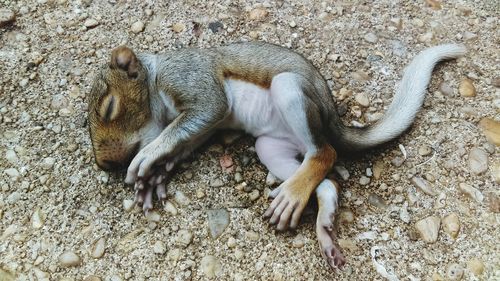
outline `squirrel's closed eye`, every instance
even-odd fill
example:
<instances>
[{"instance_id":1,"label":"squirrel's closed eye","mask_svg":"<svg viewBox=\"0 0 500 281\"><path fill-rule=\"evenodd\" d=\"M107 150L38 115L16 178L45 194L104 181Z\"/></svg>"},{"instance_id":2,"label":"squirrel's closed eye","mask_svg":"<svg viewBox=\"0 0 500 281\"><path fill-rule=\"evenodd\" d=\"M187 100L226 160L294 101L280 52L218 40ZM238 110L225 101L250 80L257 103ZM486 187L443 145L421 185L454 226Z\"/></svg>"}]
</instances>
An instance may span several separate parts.
<instances>
[{"instance_id":1,"label":"squirrel's closed eye","mask_svg":"<svg viewBox=\"0 0 500 281\"><path fill-rule=\"evenodd\" d=\"M117 117L119 110L119 98L116 96L111 94L104 97L99 110L99 115L104 122L109 122L113 120Z\"/></svg>"}]
</instances>

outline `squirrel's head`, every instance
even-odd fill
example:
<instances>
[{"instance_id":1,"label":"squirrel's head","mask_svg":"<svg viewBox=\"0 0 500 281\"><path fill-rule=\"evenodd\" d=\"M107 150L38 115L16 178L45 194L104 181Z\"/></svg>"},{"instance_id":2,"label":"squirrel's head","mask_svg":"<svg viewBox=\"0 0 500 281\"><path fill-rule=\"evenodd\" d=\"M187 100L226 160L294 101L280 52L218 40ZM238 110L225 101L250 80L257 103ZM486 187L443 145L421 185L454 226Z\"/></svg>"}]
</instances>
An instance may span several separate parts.
<instances>
[{"instance_id":1,"label":"squirrel's head","mask_svg":"<svg viewBox=\"0 0 500 281\"><path fill-rule=\"evenodd\" d=\"M151 113L149 103L146 70L133 52L127 47L122 46L113 50L110 62L97 73L88 100L89 105L88 112L89 127L91 139L97 165L105 170L118 170L126 167L141 147L144 131L151 119Z\"/></svg>"}]
</instances>

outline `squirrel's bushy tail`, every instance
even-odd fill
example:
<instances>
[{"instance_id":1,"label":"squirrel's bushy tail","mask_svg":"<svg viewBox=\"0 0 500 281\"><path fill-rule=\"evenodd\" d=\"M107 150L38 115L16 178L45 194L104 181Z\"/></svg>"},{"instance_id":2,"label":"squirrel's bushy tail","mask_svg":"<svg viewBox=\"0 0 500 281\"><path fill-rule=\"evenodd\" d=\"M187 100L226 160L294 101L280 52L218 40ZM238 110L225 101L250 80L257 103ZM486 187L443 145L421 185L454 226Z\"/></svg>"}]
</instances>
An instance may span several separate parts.
<instances>
[{"instance_id":1,"label":"squirrel's bushy tail","mask_svg":"<svg viewBox=\"0 0 500 281\"><path fill-rule=\"evenodd\" d=\"M404 132L412 123L417 113L422 106L433 69L438 62L447 59L457 58L465 54L466 49L463 45L447 44L429 48L423 51L415 57L406 69L400 85L396 92L392 102L383 118L372 125L362 128L358 128L343 126L340 133L336 137L336 143L343 149L349 151L359 151L377 146L395 138Z\"/></svg>"}]
</instances>

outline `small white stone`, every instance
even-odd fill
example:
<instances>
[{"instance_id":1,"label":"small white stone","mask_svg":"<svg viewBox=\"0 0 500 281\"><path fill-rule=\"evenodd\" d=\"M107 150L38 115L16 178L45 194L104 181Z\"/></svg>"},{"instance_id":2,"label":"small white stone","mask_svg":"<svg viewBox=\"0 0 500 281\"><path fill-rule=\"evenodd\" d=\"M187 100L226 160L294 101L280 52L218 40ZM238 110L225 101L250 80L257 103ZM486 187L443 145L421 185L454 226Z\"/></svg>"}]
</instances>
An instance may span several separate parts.
<instances>
[{"instance_id":1,"label":"small white stone","mask_svg":"<svg viewBox=\"0 0 500 281\"><path fill-rule=\"evenodd\" d=\"M178 211L177 209L172 202L168 201L165 202L164 210L168 213L170 213L170 214L175 216L176 214L177 216Z\"/></svg>"},{"instance_id":2,"label":"small white stone","mask_svg":"<svg viewBox=\"0 0 500 281\"><path fill-rule=\"evenodd\" d=\"M235 238L231 236L231 238L230 236L227 242L227 246L230 248L233 248L237 246L237 242Z\"/></svg>"},{"instance_id":3,"label":"small white stone","mask_svg":"<svg viewBox=\"0 0 500 281\"><path fill-rule=\"evenodd\" d=\"M368 42L372 43L376 43L378 40L377 34L376 36L375 34L370 32L371 33L367 33L364 37L364 39Z\"/></svg>"},{"instance_id":4,"label":"small white stone","mask_svg":"<svg viewBox=\"0 0 500 281\"><path fill-rule=\"evenodd\" d=\"M434 36L435 35L431 32L427 32L427 33L422 34L417 37L419 38L417 38L419 42L430 42Z\"/></svg>"},{"instance_id":5,"label":"small white stone","mask_svg":"<svg viewBox=\"0 0 500 281\"><path fill-rule=\"evenodd\" d=\"M273 186L279 182L279 178L278 180L271 172L269 172L266 177L266 185L269 186Z\"/></svg>"},{"instance_id":6,"label":"small white stone","mask_svg":"<svg viewBox=\"0 0 500 281\"><path fill-rule=\"evenodd\" d=\"M334 168L335 172L337 172L337 173L344 181L349 179L350 175L348 170L343 166L339 165L335 165Z\"/></svg>"},{"instance_id":7,"label":"small white stone","mask_svg":"<svg viewBox=\"0 0 500 281\"><path fill-rule=\"evenodd\" d=\"M124 200L123 201L123 207L126 212L129 212L134 208L135 204L134 200L126 199Z\"/></svg>"},{"instance_id":8,"label":"small white stone","mask_svg":"<svg viewBox=\"0 0 500 281\"><path fill-rule=\"evenodd\" d=\"M465 195L473 199L478 203L482 203L484 199L484 197L480 190L477 189L465 183L460 183L459 186L459 190Z\"/></svg>"},{"instance_id":9,"label":"small white stone","mask_svg":"<svg viewBox=\"0 0 500 281\"><path fill-rule=\"evenodd\" d=\"M85 27L90 28L97 27L95 26L99 25L99 22L97 20L91 18L87 19L84 23Z\"/></svg>"},{"instance_id":10,"label":"small white stone","mask_svg":"<svg viewBox=\"0 0 500 281\"><path fill-rule=\"evenodd\" d=\"M357 94L356 93L355 99L358 104L364 107L368 107L370 105L370 101L368 95L366 93L362 92Z\"/></svg>"},{"instance_id":11,"label":"small white stone","mask_svg":"<svg viewBox=\"0 0 500 281\"><path fill-rule=\"evenodd\" d=\"M161 241L157 241L153 246L153 252L156 254L162 255L165 254L166 250L166 248L165 244Z\"/></svg>"},{"instance_id":12,"label":"small white stone","mask_svg":"<svg viewBox=\"0 0 500 281\"><path fill-rule=\"evenodd\" d=\"M192 201L181 191L176 191L174 196L174 200L180 205L182 206L186 206Z\"/></svg>"},{"instance_id":13,"label":"small white stone","mask_svg":"<svg viewBox=\"0 0 500 281\"><path fill-rule=\"evenodd\" d=\"M437 192L429 185L427 181L422 178L418 176L416 176L411 178L411 181L415 186L416 187L425 193L425 194L433 196L437 195Z\"/></svg>"},{"instance_id":14,"label":"small white stone","mask_svg":"<svg viewBox=\"0 0 500 281\"><path fill-rule=\"evenodd\" d=\"M461 280L463 276L463 269L460 265L456 264L452 264L448 267L447 271L447 275L449 280L452 281Z\"/></svg>"},{"instance_id":15,"label":"small white stone","mask_svg":"<svg viewBox=\"0 0 500 281\"><path fill-rule=\"evenodd\" d=\"M146 219L150 222L159 222L161 218L160 214L156 211L155 210L147 212L146 217Z\"/></svg>"},{"instance_id":16,"label":"small white stone","mask_svg":"<svg viewBox=\"0 0 500 281\"><path fill-rule=\"evenodd\" d=\"M90 255L95 259L101 258L104 255L106 247L106 242L105 238L101 238L98 240L91 246Z\"/></svg>"},{"instance_id":17,"label":"small white stone","mask_svg":"<svg viewBox=\"0 0 500 281\"><path fill-rule=\"evenodd\" d=\"M64 267L72 267L80 265L81 261L80 257L75 253L70 251L66 252L64 252L64 253L60 255L58 259L61 266Z\"/></svg>"},{"instance_id":18,"label":"small white stone","mask_svg":"<svg viewBox=\"0 0 500 281\"><path fill-rule=\"evenodd\" d=\"M257 200L260 196L259 190L255 189L253 189L249 194L249 198L252 202L253 201Z\"/></svg>"},{"instance_id":19,"label":"small white stone","mask_svg":"<svg viewBox=\"0 0 500 281\"><path fill-rule=\"evenodd\" d=\"M292 21L289 22L289 26L293 28L297 26L296 22L292 20Z\"/></svg>"},{"instance_id":20,"label":"small white stone","mask_svg":"<svg viewBox=\"0 0 500 281\"><path fill-rule=\"evenodd\" d=\"M470 170L474 175L478 175L484 173L488 168L488 156L486 152L482 149L478 148L474 148L470 150L469 157L468 156Z\"/></svg>"},{"instance_id":21,"label":"small white stone","mask_svg":"<svg viewBox=\"0 0 500 281\"><path fill-rule=\"evenodd\" d=\"M18 163L19 159L15 151L13 150L7 150L5 154L5 157L8 162L14 165L16 165Z\"/></svg>"},{"instance_id":22,"label":"small white stone","mask_svg":"<svg viewBox=\"0 0 500 281\"><path fill-rule=\"evenodd\" d=\"M55 158L51 157L48 157L44 159L41 165L42 168L46 170L48 170L52 169L56 161Z\"/></svg>"},{"instance_id":23,"label":"small white stone","mask_svg":"<svg viewBox=\"0 0 500 281\"><path fill-rule=\"evenodd\" d=\"M422 240L428 243L434 243L437 241L441 220L439 217L435 216L431 216L417 222L415 225L416 229L420 234Z\"/></svg>"},{"instance_id":24,"label":"small white stone","mask_svg":"<svg viewBox=\"0 0 500 281\"><path fill-rule=\"evenodd\" d=\"M37 209L32 215L31 219L32 227L35 229L40 229L44 224L44 215L40 209Z\"/></svg>"},{"instance_id":25,"label":"small white stone","mask_svg":"<svg viewBox=\"0 0 500 281\"><path fill-rule=\"evenodd\" d=\"M5 173L12 178L18 178L20 175L19 171L17 169L13 168L9 168L4 170Z\"/></svg>"},{"instance_id":26,"label":"small white stone","mask_svg":"<svg viewBox=\"0 0 500 281\"><path fill-rule=\"evenodd\" d=\"M305 244L305 237L303 235L299 234L293 239L292 244L292 246L296 248L302 248Z\"/></svg>"},{"instance_id":27,"label":"small white stone","mask_svg":"<svg viewBox=\"0 0 500 281\"><path fill-rule=\"evenodd\" d=\"M213 278L220 275L222 272L222 268L221 264L217 258L213 256L209 255L204 257L203 257L201 261L200 267L203 273L209 278Z\"/></svg>"},{"instance_id":28,"label":"small white stone","mask_svg":"<svg viewBox=\"0 0 500 281\"><path fill-rule=\"evenodd\" d=\"M137 21L132 24L131 29L132 32L137 34L138 33L142 32L144 30L145 26L143 22L141 21Z\"/></svg>"},{"instance_id":29,"label":"small white stone","mask_svg":"<svg viewBox=\"0 0 500 281\"><path fill-rule=\"evenodd\" d=\"M191 242L193 238L193 234L188 230L180 230L177 235L176 240L177 245L182 246L180 247L186 248Z\"/></svg>"},{"instance_id":30,"label":"small white stone","mask_svg":"<svg viewBox=\"0 0 500 281\"><path fill-rule=\"evenodd\" d=\"M22 79L19 83L19 86L23 87L23 88L27 86L29 81L29 79L25 78L26 79Z\"/></svg>"},{"instance_id":31,"label":"small white stone","mask_svg":"<svg viewBox=\"0 0 500 281\"><path fill-rule=\"evenodd\" d=\"M460 229L460 223L458 215L456 213L452 213L442 219L442 222L443 230L448 234L454 239L458 236Z\"/></svg>"},{"instance_id":32,"label":"small white stone","mask_svg":"<svg viewBox=\"0 0 500 281\"><path fill-rule=\"evenodd\" d=\"M361 176L359 181L360 185L368 185L370 182L370 178L363 175L364 176Z\"/></svg>"}]
</instances>

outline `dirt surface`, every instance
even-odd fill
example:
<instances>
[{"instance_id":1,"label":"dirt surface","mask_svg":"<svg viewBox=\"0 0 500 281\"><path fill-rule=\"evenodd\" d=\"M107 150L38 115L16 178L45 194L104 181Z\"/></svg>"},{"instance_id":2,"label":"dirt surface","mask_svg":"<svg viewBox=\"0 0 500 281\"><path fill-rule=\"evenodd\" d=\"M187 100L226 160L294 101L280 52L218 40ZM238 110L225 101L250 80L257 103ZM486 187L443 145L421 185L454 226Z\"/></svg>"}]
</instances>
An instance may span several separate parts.
<instances>
[{"instance_id":1,"label":"dirt surface","mask_svg":"<svg viewBox=\"0 0 500 281\"><path fill-rule=\"evenodd\" d=\"M2 0L0 18L0 220L0 280L289 280L500 280L499 184L500 157L491 130L488 141L479 123L485 116L500 122L498 1L477 1L128 1ZM448 42L464 43L468 49L467 57L441 64L434 73L424 108L418 115L414 126L398 140L361 157L339 163L340 182L343 187L338 220L339 239L347 259L345 270L331 270L320 255L314 230L315 214L307 214L297 231L280 233L260 218L269 203L264 196L272 187L266 185L267 170L258 163L251 137L244 136L228 145L216 138L180 167L169 185L170 203L145 217L139 208L130 207L134 192L123 183L124 174L108 174L99 170L94 162L86 120L86 101L93 75L100 65L107 62L113 47L126 44L138 52L158 52L185 47L207 47L249 40L262 40L286 46L303 54L321 70L332 89L346 123L365 124L377 118L389 104L404 67L415 54L427 47ZM218 238L211 238L209 226L222 233ZM223 171L220 160L225 167L232 160L235 167ZM498 123L490 120L490 130L498 129Z\"/></svg>"}]
</instances>

